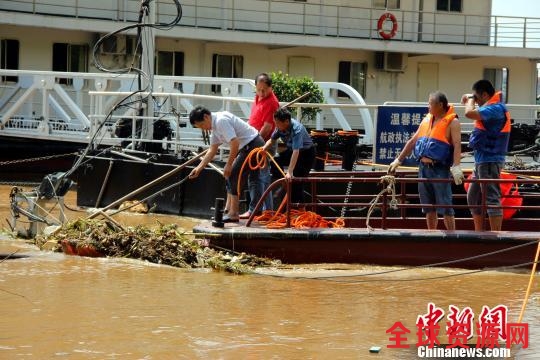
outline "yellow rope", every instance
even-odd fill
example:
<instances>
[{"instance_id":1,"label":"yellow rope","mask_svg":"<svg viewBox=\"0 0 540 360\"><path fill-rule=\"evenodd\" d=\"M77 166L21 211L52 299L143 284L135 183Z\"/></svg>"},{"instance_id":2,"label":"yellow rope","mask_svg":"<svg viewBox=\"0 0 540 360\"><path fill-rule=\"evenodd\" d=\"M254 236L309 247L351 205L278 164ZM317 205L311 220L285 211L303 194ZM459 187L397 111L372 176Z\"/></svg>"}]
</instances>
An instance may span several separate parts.
<instances>
[{"instance_id":1,"label":"yellow rope","mask_svg":"<svg viewBox=\"0 0 540 360\"><path fill-rule=\"evenodd\" d=\"M531 273L527 290L525 296L517 323L521 323L529 296L536 270L537 261L538 261L540 253L540 241L539 241Z\"/></svg>"}]
</instances>

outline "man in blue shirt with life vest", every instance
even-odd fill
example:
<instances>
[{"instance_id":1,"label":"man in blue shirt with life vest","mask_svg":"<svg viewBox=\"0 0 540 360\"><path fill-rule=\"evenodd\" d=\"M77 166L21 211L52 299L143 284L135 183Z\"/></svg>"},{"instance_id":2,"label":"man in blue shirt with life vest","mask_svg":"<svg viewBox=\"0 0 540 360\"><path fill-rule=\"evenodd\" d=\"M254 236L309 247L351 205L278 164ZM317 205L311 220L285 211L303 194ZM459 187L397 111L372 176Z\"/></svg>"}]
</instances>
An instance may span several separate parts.
<instances>
[{"instance_id":1,"label":"man in blue shirt with life vest","mask_svg":"<svg viewBox=\"0 0 540 360\"><path fill-rule=\"evenodd\" d=\"M463 95L461 101L465 106L465 116L474 120L474 128L470 135L469 146L474 152L475 165L473 174L473 178L484 179L499 179L503 168L508 147L511 127L510 115L502 101L500 92L496 92L491 82L487 80L478 80L472 87L473 93ZM500 231L502 227L503 211L501 207L501 190L498 183L487 183L485 186L486 204L500 207L487 209L491 231ZM471 183L467 196L467 204L477 206L482 204L482 188L479 183ZM471 209L475 230L479 231L483 230L482 208L476 207Z\"/></svg>"},{"instance_id":2,"label":"man in blue shirt with life vest","mask_svg":"<svg viewBox=\"0 0 540 360\"><path fill-rule=\"evenodd\" d=\"M452 176L456 185L461 185L463 178L463 173L460 166L461 152L461 127L453 107L448 102L446 95L438 91L429 95L429 113L425 116L415 134L408 140L400 154L389 166L388 173L394 173L404 159L412 153L419 162L419 170L418 177L428 179L448 179ZM455 223L454 210L452 206L452 191L450 182L419 182L418 187L421 204L440 205L448 206L443 208L426 207L422 209L425 215L428 229L433 230L437 229L438 221L438 213L443 215L446 230L455 230Z\"/></svg>"}]
</instances>

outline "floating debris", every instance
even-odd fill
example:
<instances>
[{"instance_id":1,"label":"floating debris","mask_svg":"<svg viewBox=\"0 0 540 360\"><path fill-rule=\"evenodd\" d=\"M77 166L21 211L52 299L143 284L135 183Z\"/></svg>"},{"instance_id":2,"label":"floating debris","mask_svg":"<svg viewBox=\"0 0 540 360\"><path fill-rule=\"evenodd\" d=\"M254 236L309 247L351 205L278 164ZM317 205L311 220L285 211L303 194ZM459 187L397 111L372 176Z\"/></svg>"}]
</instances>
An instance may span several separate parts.
<instances>
[{"instance_id":1,"label":"floating debris","mask_svg":"<svg viewBox=\"0 0 540 360\"><path fill-rule=\"evenodd\" d=\"M184 268L208 268L240 274L253 272L255 267L268 266L276 266L276 262L265 258L261 258L243 253L237 254L214 250L195 239L175 224L166 225L159 223L155 229L151 229L145 226L128 227L124 230L119 229L113 224L107 221L90 219L78 219L67 224L48 235L40 235L35 238L35 242L41 249L47 244L47 249L75 255L95 257L100 256L133 258L161 264Z\"/></svg>"}]
</instances>

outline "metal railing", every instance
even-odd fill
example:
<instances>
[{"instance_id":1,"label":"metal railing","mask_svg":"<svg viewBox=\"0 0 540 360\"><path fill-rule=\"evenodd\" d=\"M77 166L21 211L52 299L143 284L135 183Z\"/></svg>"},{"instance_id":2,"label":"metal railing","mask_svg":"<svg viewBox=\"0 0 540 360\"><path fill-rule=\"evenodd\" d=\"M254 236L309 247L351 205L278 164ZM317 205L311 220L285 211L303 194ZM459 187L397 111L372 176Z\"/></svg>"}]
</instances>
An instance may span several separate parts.
<instances>
[{"instance_id":1,"label":"metal railing","mask_svg":"<svg viewBox=\"0 0 540 360\"><path fill-rule=\"evenodd\" d=\"M239 31L260 32L280 34L297 34L327 37L337 37L367 39L380 39L377 27L380 16L387 10L368 7L271 0L189 0L182 1L183 17L178 26ZM465 14L458 12L431 12L405 8L392 10L399 28L392 40L425 43L449 43L531 48L540 47L540 19L527 17L487 16L479 9L477 14ZM106 20L121 22L137 22L141 0L0 0L0 10L78 18ZM172 1L161 0L154 2L157 21L161 23L168 23L176 14Z\"/></svg>"},{"instance_id":2,"label":"metal railing","mask_svg":"<svg viewBox=\"0 0 540 360\"><path fill-rule=\"evenodd\" d=\"M38 132L42 136L54 137L79 136L81 142L87 142L98 128L103 144L116 144L120 141L114 135L114 126L120 119L143 119L133 106L108 116L109 111L120 101L131 93L137 82L134 74L111 75L104 73L78 73L14 70L0 70L0 76L18 81L0 82L0 133L13 134L29 137ZM196 104L204 105L212 111L229 111L244 119L249 118L255 87L253 79L230 78L154 76L153 93L142 94L147 98L148 115L145 119L152 122L161 119L169 122L176 140L165 145L176 148L180 139L190 142L201 142L201 130L193 129L187 120L188 114ZM302 108L315 106L321 109L316 119L305 125L311 128L362 129L364 134L360 143L372 144L374 125L372 114L376 107L366 105L361 96L350 86L338 83L323 82L318 83L328 104L295 104L298 118L302 115ZM349 95L347 100L336 97L339 90ZM100 127L104 120L110 126ZM143 142L143 138L136 141Z\"/></svg>"},{"instance_id":3,"label":"metal railing","mask_svg":"<svg viewBox=\"0 0 540 360\"><path fill-rule=\"evenodd\" d=\"M119 120L129 119L133 122L143 119L133 106L113 114L107 118L108 113L121 100L132 92L136 82L136 74L111 75L103 73L78 73L14 70L0 70L0 77L16 78L17 82L0 82L0 134L31 137L36 135L86 143L96 130L100 129L99 137L102 144L115 145L126 141L115 136L115 126ZM191 127L186 117L196 104L204 105L212 111L229 111L244 119L249 119L255 88L253 79L230 78L155 76L152 95L147 97L148 121L166 120L173 130L173 141L162 140L167 148L180 149L179 142L185 140L192 145L203 141L200 131ZM375 125L380 105L367 105L358 92L346 84L327 82L317 82L323 92L325 104L295 103L296 118L301 119L303 108L317 107L320 111L314 120L302 120L308 129L323 129L333 132L337 130L359 130L359 145L373 145L378 141ZM508 104L509 111L517 123L534 124L540 105L518 105ZM473 123L463 115L463 106L456 104L456 111L460 116L463 132L468 133ZM423 106L428 107L425 103L394 102L383 104L387 106ZM339 97L339 92L347 93L347 98ZM107 126L99 126L107 119ZM159 140L145 140L150 143ZM139 138L138 143L146 141Z\"/></svg>"},{"instance_id":4,"label":"metal railing","mask_svg":"<svg viewBox=\"0 0 540 360\"><path fill-rule=\"evenodd\" d=\"M309 200L303 203L292 203L288 196L284 209L287 219L287 227L290 227L291 213L292 208L305 208L321 214L327 219L337 219L340 213L336 209L346 208L349 215L344 218L346 227L366 227L369 218L372 226L383 229L392 228L415 229L425 228L425 219L420 209L454 208L456 212L456 229L461 230L475 229L469 210L478 207L485 219L488 209L505 209L518 211L511 218L503 220L503 230L532 231L540 231L540 221L536 221L536 215L540 209L540 191L535 190L540 184L540 177L521 171L511 172L518 177L514 179L465 179L464 183L479 183L483 190L482 203L476 206L468 205L466 199L466 193L463 186L453 186L453 205L443 205L421 204L417 189L418 182L453 182L453 179L434 179L416 178L417 172L400 172L394 179L395 194L384 190L389 185L382 180L386 172L315 172L304 178L279 179L270 185L261 198L256 207L254 213L263 205L265 197L283 187L285 194L290 193L293 182L307 184ZM517 194L511 193L504 195L500 199L520 197L524 202L519 206L507 205L495 206L486 204L485 188L488 183L510 183L517 187L526 186ZM353 183L353 191L349 195L342 189L349 183ZM245 226L250 226L254 218L252 215Z\"/></svg>"}]
</instances>

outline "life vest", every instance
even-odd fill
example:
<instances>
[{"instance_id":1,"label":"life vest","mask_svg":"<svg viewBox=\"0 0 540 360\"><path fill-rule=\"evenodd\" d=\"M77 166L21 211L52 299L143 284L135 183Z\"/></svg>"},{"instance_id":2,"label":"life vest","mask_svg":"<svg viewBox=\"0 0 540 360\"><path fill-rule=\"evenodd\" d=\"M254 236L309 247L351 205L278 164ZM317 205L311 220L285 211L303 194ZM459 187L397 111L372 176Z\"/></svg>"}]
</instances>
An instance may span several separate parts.
<instances>
[{"instance_id":1,"label":"life vest","mask_svg":"<svg viewBox=\"0 0 540 360\"><path fill-rule=\"evenodd\" d=\"M426 157L446 165L451 165L453 162L453 145L447 140L447 130L451 123L457 116L454 111L454 107L450 105L446 115L434 125L432 125L434 119L432 114L426 115L419 126L418 135L418 139L415 145L413 155L418 160L422 157Z\"/></svg>"},{"instance_id":2,"label":"life vest","mask_svg":"<svg viewBox=\"0 0 540 360\"><path fill-rule=\"evenodd\" d=\"M507 152L511 128L511 122L510 115L506 107L501 101L501 92L496 92L484 106L495 106L500 107L505 117L498 119L493 119L490 123L490 128L486 129L482 120L475 120L474 127L469 139L469 147L475 150L479 150L487 153L504 155Z\"/></svg>"},{"instance_id":3,"label":"life vest","mask_svg":"<svg viewBox=\"0 0 540 360\"><path fill-rule=\"evenodd\" d=\"M503 183L499 183L502 195L501 200L501 206L521 206L523 203L523 196L519 192L517 183ZM513 217L518 210L510 208L504 208L503 211L503 219L507 220ZM514 180L517 179L517 175L506 173L500 173L500 179L510 179ZM464 185L465 191L468 192L470 184L469 182L465 182ZM468 177L469 180L473 178L472 172Z\"/></svg>"}]
</instances>

